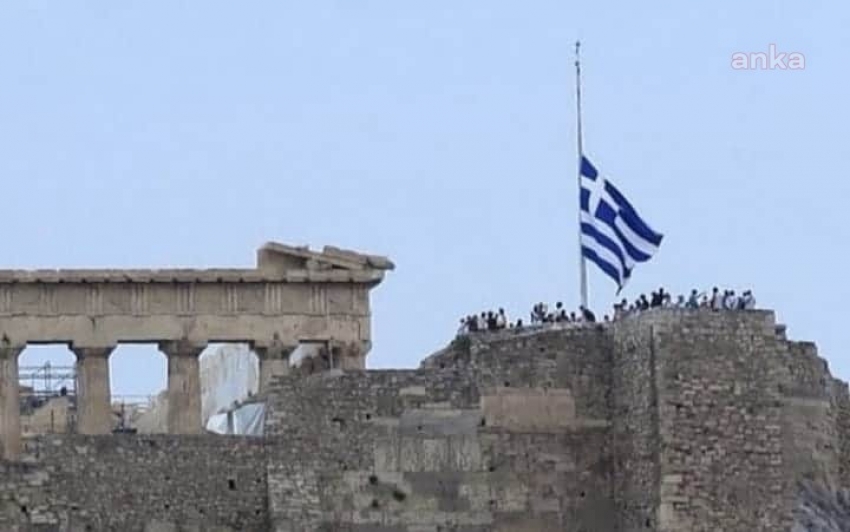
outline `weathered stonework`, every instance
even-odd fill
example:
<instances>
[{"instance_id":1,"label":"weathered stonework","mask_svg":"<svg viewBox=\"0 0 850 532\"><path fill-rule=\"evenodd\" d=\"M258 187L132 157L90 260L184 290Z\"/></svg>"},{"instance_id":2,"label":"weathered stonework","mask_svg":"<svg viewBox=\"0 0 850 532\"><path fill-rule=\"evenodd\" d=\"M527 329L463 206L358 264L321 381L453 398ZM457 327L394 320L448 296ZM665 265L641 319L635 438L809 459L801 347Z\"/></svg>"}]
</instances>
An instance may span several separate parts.
<instances>
[{"instance_id":1,"label":"weathered stonework","mask_svg":"<svg viewBox=\"0 0 850 532\"><path fill-rule=\"evenodd\" d=\"M840 530L807 526L849 513L846 494L831 500L829 494L850 487L850 398L846 385L833 378L812 344L785 340L769 311L730 312L655 310L612 324L524 332L508 331L459 339L414 370L344 371L340 368L268 377L266 436L257 439L215 436L52 436L26 440L22 462L5 462L0 471L0 530L14 532L314 531L375 532L709 532L752 532Z\"/></svg>"},{"instance_id":2,"label":"weathered stonework","mask_svg":"<svg viewBox=\"0 0 850 532\"><path fill-rule=\"evenodd\" d=\"M227 532L269 530L266 500L265 452L263 440L220 437L159 435L155 436L66 436L42 436L29 442L26 460L21 463L3 463L0 467L0 530L7 532L44 532L127 531L162 532L180 530Z\"/></svg>"},{"instance_id":3,"label":"weathered stonework","mask_svg":"<svg viewBox=\"0 0 850 532\"><path fill-rule=\"evenodd\" d=\"M108 356L119 342L157 343L168 359L168 432L192 434L201 433L199 353L210 342L245 342L252 346L260 360L262 390L274 375L288 372L288 356L301 342L320 343L329 346L352 346L345 368L365 368L365 358L371 345L369 293L394 266L387 258L326 247L321 252L269 242L258 251L256 269L77 270L0 270L0 442L3 458L17 460L21 454L17 386L17 357L28 343L67 343L78 358L79 433L108 434L111 424Z\"/></svg>"},{"instance_id":4,"label":"weathered stonework","mask_svg":"<svg viewBox=\"0 0 850 532\"><path fill-rule=\"evenodd\" d=\"M782 446L783 398L779 387L786 375L779 352L781 341L777 338L772 315L761 312L729 313L661 312L642 317L640 334L650 336L643 355L651 360L657 411L658 445L655 450L658 462L658 493L657 530L665 532L688 530L784 530L789 528L792 497Z\"/></svg>"},{"instance_id":5,"label":"weathered stonework","mask_svg":"<svg viewBox=\"0 0 850 532\"><path fill-rule=\"evenodd\" d=\"M279 531L324 530L371 531L462 531L615 530L615 513L610 480L613 465L608 435L610 412L608 403L610 344L603 331L586 329L544 333L473 348L468 361L447 360L444 369L327 374L279 380L274 392L273 409L267 421L267 432L310 453L285 452L270 459L269 488L271 519ZM299 493L298 485L311 487Z\"/></svg>"}]
</instances>

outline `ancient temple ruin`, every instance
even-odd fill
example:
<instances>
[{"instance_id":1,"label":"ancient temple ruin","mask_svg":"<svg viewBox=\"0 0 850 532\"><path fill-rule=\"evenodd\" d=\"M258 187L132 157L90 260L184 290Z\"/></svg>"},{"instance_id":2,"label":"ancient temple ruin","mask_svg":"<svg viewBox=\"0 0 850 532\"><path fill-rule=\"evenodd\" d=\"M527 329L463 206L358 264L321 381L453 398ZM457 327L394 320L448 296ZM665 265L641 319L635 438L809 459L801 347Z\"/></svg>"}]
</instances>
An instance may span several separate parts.
<instances>
[{"instance_id":1,"label":"ancient temple ruin","mask_svg":"<svg viewBox=\"0 0 850 532\"><path fill-rule=\"evenodd\" d=\"M334 364L342 368L365 368L365 358L371 346L369 290L379 284L393 265L388 259L326 246L321 252L269 242L258 250L255 268L172 269L0 270L0 439L4 458L15 460L21 452L18 376L18 357L28 344L66 343L77 357L78 393L78 432L84 434L107 434L111 428L109 357L119 343L156 343L168 359L168 432L194 434L202 431L198 356L210 342L247 342L259 358L261 392L274 376L288 373L288 355L301 343L319 343L338 356Z\"/></svg>"}]
</instances>

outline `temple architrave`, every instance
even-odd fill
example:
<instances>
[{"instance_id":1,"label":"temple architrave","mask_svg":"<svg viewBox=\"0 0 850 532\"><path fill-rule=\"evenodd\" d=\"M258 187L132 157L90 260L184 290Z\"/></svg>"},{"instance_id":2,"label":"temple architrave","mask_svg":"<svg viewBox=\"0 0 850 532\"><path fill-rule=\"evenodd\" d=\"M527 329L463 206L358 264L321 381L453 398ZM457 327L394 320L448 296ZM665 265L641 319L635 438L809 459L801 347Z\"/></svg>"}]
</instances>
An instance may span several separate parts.
<instances>
[{"instance_id":1,"label":"temple architrave","mask_svg":"<svg viewBox=\"0 0 850 532\"><path fill-rule=\"evenodd\" d=\"M365 369L365 358L371 346L369 291L383 280L385 272L395 267L389 259L326 246L321 252L270 242L258 249L255 269L170 269L0 270L0 441L5 459L16 459L21 454L21 437L18 376L18 357L28 344L67 344L77 358L77 391L78 433L103 434L110 432L109 356L119 343L156 343L168 359L168 431L175 434L193 434L202 432L199 355L210 342L250 343L259 360L261 392L274 376L289 372L289 354L301 343L321 343L339 355L333 364L342 369Z\"/></svg>"}]
</instances>

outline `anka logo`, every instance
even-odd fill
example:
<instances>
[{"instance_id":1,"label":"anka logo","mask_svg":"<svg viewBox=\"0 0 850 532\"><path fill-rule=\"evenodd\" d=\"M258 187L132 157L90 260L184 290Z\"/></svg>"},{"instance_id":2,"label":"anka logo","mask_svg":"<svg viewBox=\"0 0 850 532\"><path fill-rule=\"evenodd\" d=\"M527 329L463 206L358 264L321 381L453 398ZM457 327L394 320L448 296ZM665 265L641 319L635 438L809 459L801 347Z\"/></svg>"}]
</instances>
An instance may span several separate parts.
<instances>
[{"instance_id":1,"label":"anka logo","mask_svg":"<svg viewBox=\"0 0 850 532\"><path fill-rule=\"evenodd\" d=\"M768 48L768 52L750 52L752 53L739 52L733 53L731 65L734 70L801 70L805 69L805 58L803 54L798 52L777 52L777 48L775 44L770 44Z\"/></svg>"}]
</instances>

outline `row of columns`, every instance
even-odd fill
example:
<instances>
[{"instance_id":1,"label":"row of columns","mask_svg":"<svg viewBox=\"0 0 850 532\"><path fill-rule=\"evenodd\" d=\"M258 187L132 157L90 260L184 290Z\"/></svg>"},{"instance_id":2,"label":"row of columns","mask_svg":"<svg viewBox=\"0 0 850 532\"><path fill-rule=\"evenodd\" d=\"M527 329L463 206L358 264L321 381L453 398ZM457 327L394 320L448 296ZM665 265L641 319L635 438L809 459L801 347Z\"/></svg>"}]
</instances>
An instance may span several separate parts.
<instances>
[{"instance_id":1,"label":"row of columns","mask_svg":"<svg viewBox=\"0 0 850 532\"><path fill-rule=\"evenodd\" d=\"M160 342L159 348L168 358L167 395L167 429L169 434L199 434L203 432L201 409L201 391L199 358L206 345L179 341ZM98 347L71 346L71 350L76 356L77 391L76 395L77 413L77 433L89 435L109 434L112 429L112 413L109 370L109 357L116 346ZM25 347L0 347L0 443L3 459L15 460L20 457L22 448L21 439L20 402L18 371L18 358ZM281 345L254 346L259 362L259 392L265 391L275 376L288 374L289 370L289 356L295 348Z\"/></svg>"}]
</instances>

